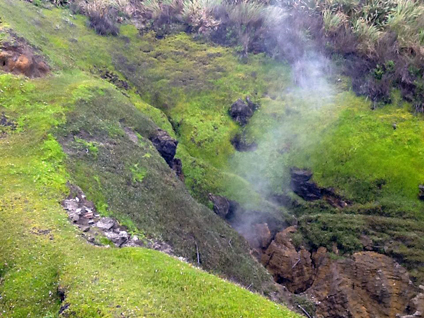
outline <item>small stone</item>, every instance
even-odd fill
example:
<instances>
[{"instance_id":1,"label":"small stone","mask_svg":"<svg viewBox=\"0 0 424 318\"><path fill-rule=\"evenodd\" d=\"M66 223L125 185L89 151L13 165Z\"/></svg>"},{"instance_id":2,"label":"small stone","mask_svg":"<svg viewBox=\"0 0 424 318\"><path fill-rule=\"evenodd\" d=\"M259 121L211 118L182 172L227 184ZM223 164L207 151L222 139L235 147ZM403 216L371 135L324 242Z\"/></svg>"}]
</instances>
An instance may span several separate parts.
<instances>
[{"instance_id":1,"label":"small stone","mask_svg":"<svg viewBox=\"0 0 424 318\"><path fill-rule=\"evenodd\" d=\"M93 225L95 223L94 220L90 220L89 219L88 224Z\"/></svg>"},{"instance_id":2,"label":"small stone","mask_svg":"<svg viewBox=\"0 0 424 318\"><path fill-rule=\"evenodd\" d=\"M90 213L86 213L84 216L85 218L92 219L93 218L93 214L91 211Z\"/></svg>"},{"instance_id":3,"label":"small stone","mask_svg":"<svg viewBox=\"0 0 424 318\"><path fill-rule=\"evenodd\" d=\"M119 240L119 234L112 232L105 232L104 235L110 240L115 243L116 242Z\"/></svg>"},{"instance_id":4,"label":"small stone","mask_svg":"<svg viewBox=\"0 0 424 318\"><path fill-rule=\"evenodd\" d=\"M82 226L81 228L82 232L88 232L90 230L90 226Z\"/></svg>"},{"instance_id":5,"label":"small stone","mask_svg":"<svg viewBox=\"0 0 424 318\"><path fill-rule=\"evenodd\" d=\"M69 211L75 211L78 207L78 205L76 201L71 199L72 200L64 200L63 203L64 208Z\"/></svg>"},{"instance_id":6,"label":"small stone","mask_svg":"<svg viewBox=\"0 0 424 318\"><path fill-rule=\"evenodd\" d=\"M113 219L106 217L102 218L97 222L96 226L101 229L107 231L111 229L115 226L115 221Z\"/></svg>"},{"instance_id":7,"label":"small stone","mask_svg":"<svg viewBox=\"0 0 424 318\"><path fill-rule=\"evenodd\" d=\"M71 219L73 223L75 223L79 221L79 216L76 214L72 214L70 215L70 219Z\"/></svg>"},{"instance_id":8,"label":"small stone","mask_svg":"<svg viewBox=\"0 0 424 318\"><path fill-rule=\"evenodd\" d=\"M127 241L129 238L129 236L127 232L125 231L120 231L119 233L119 237L121 238L125 238Z\"/></svg>"}]
</instances>

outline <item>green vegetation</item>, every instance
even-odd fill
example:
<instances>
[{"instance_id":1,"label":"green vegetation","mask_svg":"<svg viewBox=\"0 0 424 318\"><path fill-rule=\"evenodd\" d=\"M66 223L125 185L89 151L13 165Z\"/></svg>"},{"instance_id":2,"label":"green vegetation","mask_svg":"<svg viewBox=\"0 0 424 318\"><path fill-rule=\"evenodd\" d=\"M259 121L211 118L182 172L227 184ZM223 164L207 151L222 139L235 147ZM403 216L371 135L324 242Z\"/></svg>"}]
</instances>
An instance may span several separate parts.
<instances>
[{"instance_id":1,"label":"green vegetation","mask_svg":"<svg viewBox=\"0 0 424 318\"><path fill-rule=\"evenodd\" d=\"M260 297L178 260L158 252L139 248L109 249L91 246L82 239L77 230L69 223L59 202L63 199L66 188L65 184L69 177L67 165L75 149L64 147L68 153L66 157L60 145L49 132L61 128L69 118L67 114L84 109L80 105L94 106L91 100L108 92L117 98L120 94L113 90L110 85L79 72L58 74L41 80L30 80L9 75L0 75L0 103L7 116L18 123L18 129L0 139L1 152L0 157L0 221L2 225L0 236L1 275L0 284L0 308L4 317L43 317L56 316L60 306L66 304L70 305L66 312L71 316L82 317L109 317L119 315L138 317L153 314L159 317L206 317L231 317L241 314L247 317L290 317L295 315L287 310ZM58 287L65 292L66 299L61 305L57 291ZM105 149L98 143L98 161ZM111 123L103 122L104 129L109 130ZM80 140L71 139L72 143L81 144ZM82 156L87 156L85 150L80 150ZM86 133L94 133L97 127ZM102 110L98 104L95 111ZM154 160L159 160L157 153Z\"/></svg>"},{"instance_id":2,"label":"green vegetation","mask_svg":"<svg viewBox=\"0 0 424 318\"><path fill-rule=\"evenodd\" d=\"M177 21L166 21L171 30L162 30L156 25L150 25L156 32L140 33L134 26L123 23L117 36L100 36L87 26L87 19L66 9L46 9L23 2L0 0L0 8L3 21L0 39L6 38L9 28L38 48L52 66L52 73L45 79L31 80L0 74L0 110L17 123L17 130L0 129L0 220L8 230L0 233L0 254L6 265L0 263L0 305L17 316L32 313L37 316L58 312L57 283L67 290L67 300L76 316L151 315L164 316L242 316L263 317L290 314L274 304L157 252L140 249L102 249L86 245L67 222L58 202L65 197L67 180L80 186L103 215L113 215L135 233L142 233L146 238L168 241L176 253L196 263L199 248L202 268L268 293L269 275L247 253L247 245L226 223L192 198L148 140L158 126L179 140L177 156L182 160L186 186L197 201L208 204L208 193L225 195L253 211L269 213L282 222L287 215L286 209L266 201L273 194L286 194L296 202L290 210L300 222L295 242L314 248L336 244L343 254L363 249L361 235L370 238L375 249L394 257L408 268L414 280L422 283L424 275L423 203L418 200L418 186L424 182L424 123L421 116L411 112L417 104L402 102L399 92L389 90L389 104L376 110L374 101L355 96L345 78L326 77L330 88L325 92L292 88L289 65L271 60L262 53L246 56L260 20L252 11L267 9L262 5L232 6L232 26L226 30L230 39L235 31L242 40L242 58L231 48L219 46L177 31ZM380 18L347 20L345 7L327 5L323 13L326 32L330 33L355 22L355 33L368 53L370 39L378 40L397 7L390 7ZM289 191L289 169L294 166L313 170L313 180L323 187L330 187L353 204L343 209L333 208L324 202L305 203ZM204 34L216 23L207 8L195 2L183 2L184 18L194 31ZM228 116L228 109L235 100L248 96L261 105L246 127L240 127ZM375 81L384 82L388 75L397 74L398 60L391 56L373 64L370 74ZM256 152L236 152L230 142L237 133L243 133L248 141L259 143ZM78 9L93 21L91 12L103 12L109 21L110 3L93 1ZM163 11L169 12L171 3L150 1L151 9L158 10L151 23L164 20ZM106 70L129 86L120 89L103 79ZM407 71L417 79L423 75L413 62ZM128 3L119 1L111 6L123 13ZM204 14L194 19L198 8L206 8ZM130 139L128 130L138 136L138 143ZM377 21L385 21L384 28L375 30ZM25 284L35 287L20 291Z\"/></svg>"}]
</instances>

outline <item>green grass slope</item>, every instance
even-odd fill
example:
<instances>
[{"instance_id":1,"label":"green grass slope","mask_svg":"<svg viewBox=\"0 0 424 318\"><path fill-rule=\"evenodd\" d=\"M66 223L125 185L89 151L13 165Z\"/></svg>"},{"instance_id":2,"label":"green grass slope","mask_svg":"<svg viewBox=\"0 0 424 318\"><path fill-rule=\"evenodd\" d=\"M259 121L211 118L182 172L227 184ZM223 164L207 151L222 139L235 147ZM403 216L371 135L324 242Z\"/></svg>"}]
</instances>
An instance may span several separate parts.
<instances>
[{"instance_id":1,"label":"green grass slope","mask_svg":"<svg viewBox=\"0 0 424 318\"><path fill-rule=\"evenodd\" d=\"M67 157L62 148L50 132L66 123L68 114L84 103L89 104L94 95L103 89L118 98L119 94L109 85L78 72L61 75L57 74L41 80L31 80L4 74L0 75L0 96L1 110L18 123L17 131L9 131L0 138L0 242L0 311L2 317L56 317L61 305L69 304L68 308L62 315L68 317L142 317L146 316L171 317L295 317L288 310L248 291L159 252L140 248L103 248L89 245L69 222L60 204L67 190L65 184L69 177L67 170ZM57 291L59 286L67 294L64 303L60 303ZM116 132L111 125L107 125L112 136ZM100 146L98 157L102 156L103 150ZM145 129L150 124L145 120Z\"/></svg>"},{"instance_id":2,"label":"green grass slope","mask_svg":"<svg viewBox=\"0 0 424 318\"><path fill-rule=\"evenodd\" d=\"M148 105L132 90L120 93L110 84L91 74L106 69L116 71L111 63L110 52L125 46L126 38L100 37L87 27L85 19L79 16L69 21L69 10L39 10L25 2L0 2L0 7L5 14L3 34L7 40L9 27L35 45L47 58L53 69L54 77L46 79L35 86L25 95L16 88L4 100L3 107L20 107L19 99L26 99L26 103L56 103L59 97L64 101L73 95L65 90L69 82L74 82L83 96L68 107L66 117L52 131L55 138L61 142L67 155L65 161L70 180L81 187L104 215L112 215L140 235L155 239L164 240L172 245L177 254L196 262L198 248L203 268L211 270L260 291L265 290L273 278L249 254L247 244L233 229L206 207L196 202L154 149L147 137L157 127L145 114L172 133L168 120L159 110ZM139 135L139 144L134 144L123 131L127 126ZM26 28L28 21L38 21L39 28ZM6 113L19 122L23 120L9 109ZM69 39L70 31L75 41L70 42L69 46L58 43ZM134 35L134 41L143 41L138 36Z\"/></svg>"}]
</instances>

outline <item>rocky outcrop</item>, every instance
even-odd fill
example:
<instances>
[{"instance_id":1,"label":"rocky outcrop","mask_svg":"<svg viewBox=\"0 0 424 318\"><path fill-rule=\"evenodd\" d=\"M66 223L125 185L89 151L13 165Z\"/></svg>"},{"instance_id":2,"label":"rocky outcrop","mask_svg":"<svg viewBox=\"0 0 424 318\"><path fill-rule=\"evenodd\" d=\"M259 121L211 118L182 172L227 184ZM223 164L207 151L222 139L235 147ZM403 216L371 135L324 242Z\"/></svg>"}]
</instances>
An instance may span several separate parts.
<instances>
[{"instance_id":1,"label":"rocky outcrop","mask_svg":"<svg viewBox=\"0 0 424 318\"><path fill-rule=\"evenodd\" d=\"M332 206L338 208L343 208L349 205L351 203L347 200L346 200L337 194L335 192L332 188L321 188L316 185L311 179L313 175L309 170L295 168L291 168L290 171L291 177L291 181L290 186L294 193L295 193L303 199L307 201L313 201L323 199Z\"/></svg>"},{"instance_id":2,"label":"rocky outcrop","mask_svg":"<svg viewBox=\"0 0 424 318\"><path fill-rule=\"evenodd\" d=\"M176 153L178 142L178 141L173 138L165 131L161 129L157 129L153 135L150 139L157 150L160 154L170 166L172 165L174 157Z\"/></svg>"},{"instance_id":3,"label":"rocky outcrop","mask_svg":"<svg viewBox=\"0 0 424 318\"><path fill-rule=\"evenodd\" d=\"M291 187L294 193L295 193L306 201L310 201L317 200L321 199L323 195L321 190L315 183L310 180L313 174L309 171L295 168L290 169L291 179Z\"/></svg>"},{"instance_id":4,"label":"rocky outcrop","mask_svg":"<svg viewBox=\"0 0 424 318\"><path fill-rule=\"evenodd\" d=\"M266 224L257 224L252 228L251 236L246 237L255 255L273 276L276 282L283 285L292 293L304 293L312 299L316 308L316 317L323 318L337 317L356 318L384 317L391 318L399 317L406 318L420 316L424 310L424 293L418 295L410 279L407 270L387 256L370 251L358 252L347 258L332 259L326 248L322 247L312 253L303 247L296 249L291 239L291 235L296 232L296 227L291 226L279 232L273 237Z\"/></svg>"},{"instance_id":5,"label":"rocky outcrop","mask_svg":"<svg viewBox=\"0 0 424 318\"><path fill-rule=\"evenodd\" d=\"M333 261L329 258L329 255L322 250L313 255L313 260L316 267L314 282L308 293L315 300L317 311L317 317L354 317L360 318L383 317L394 317L398 314L405 313L409 303L414 294L414 288L405 269L387 256L373 252L357 252L350 258Z\"/></svg>"},{"instance_id":6,"label":"rocky outcrop","mask_svg":"<svg viewBox=\"0 0 424 318\"><path fill-rule=\"evenodd\" d=\"M225 219L230 217L233 212L237 209L238 205L236 202L229 200L225 197L217 195L209 194L209 200L212 202L213 206L213 211L220 217Z\"/></svg>"},{"instance_id":7,"label":"rocky outcrop","mask_svg":"<svg viewBox=\"0 0 424 318\"><path fill-rule=\"evenodd\" d=\"M250 118L253 116L254 112L258 107L258 105L252 102L248 96L244 102L242 99L239 99L231 105L229 112L229 113L233 120L234 120L243 126L247 124Z\"/></svg>"},{"instance_id":8,"label":"rocky outcrop","mask_svg":"<svg viewBox=\"0 0 424 318\"><path fill-rule=\"evenodd\" d=\"M162 251L169 254L172 254L172 248L167 244L162 242L142 240L140 240L137 236L129 234L128 229L124 226L120 225L116 220L110 217L101 217L97 212L94 203L88 200L81 189L77 186L70 184L68 184L71 194L62 202L63 208L67 211L69 220L80 229L83 237L90 243L94 245L103 245L100 238L105 237L117 247L137 247L142 246Z\"/></svg>"},{"instance_id":9,"label":"rocky outcrop","mask_svg":"<svg viewBox=\"0 0 424 318\"><path fill-rule=\"evenodd\" d=\"M177 175L180 180L184 181L184 177L182 169L182 163L180 159L174 158L175 156L178 144L178 141L173 138L165 131L161 129L157 129L153 135L150 139L157 150L160 154L165 160L171 169L175 171Z\"/></svg>"},{"instance_id":10,"label":"rocky outcrop","mask_svg":"<svg viewBox=\"0 0 424 318\"><path fill-rule=\"evenodd\" d=\"M8 35L14 40L2 42L0 45L0 67L3 71L16 74L24 75L31 78L42 77L49 73L50 70L47 64L41 56L35 54L34 49L29 45L28 45L24 39L17 37L12 34Z\"/></svg>"},{"instance_id":11,"label":"rocky outcrop","mask_svg":"<svg viewBox=\"0 0 424 318\"><path fill-rule=\"evenodd\" d=\"M296 231L296 228L292 226L287 228L283 231L278 233L265 251L261 258L262 263L274 277L275 281L287 287L289 291L296 293L300 293L305 291L312 285L313 281L314 268L313 266L310 252L303 248L298 252L291 242L290 235Z\"/></svg>"}]
</instances>

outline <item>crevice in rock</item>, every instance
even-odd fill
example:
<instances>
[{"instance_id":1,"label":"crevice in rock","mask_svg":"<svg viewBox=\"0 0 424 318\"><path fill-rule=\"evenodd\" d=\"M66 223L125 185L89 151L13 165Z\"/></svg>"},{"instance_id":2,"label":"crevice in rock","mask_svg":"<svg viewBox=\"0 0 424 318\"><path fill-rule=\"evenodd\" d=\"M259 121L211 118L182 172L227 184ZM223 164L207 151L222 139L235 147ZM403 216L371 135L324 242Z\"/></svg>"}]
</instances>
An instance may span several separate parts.
<instances>
[{"instance_id":1,"label":"crevice in rock","mask_svg":"<svg viewBox=\"0 0 424 318\"><path fill-rule=\"evenodd\" d=\"M184 176L182 168L182 164L181 160L175 157L176 152L178 144L178 141L170 136L166 131L161 129L157 129L149 138L159 153L164 159L170 168L175 171L178 178L182 181L184 181Z\"/></svg>"}]
</instances>

